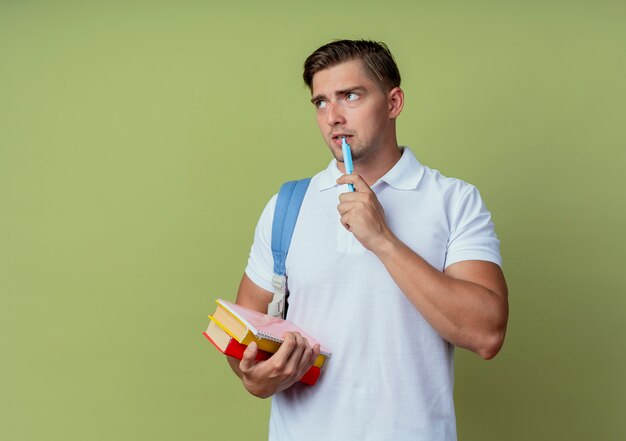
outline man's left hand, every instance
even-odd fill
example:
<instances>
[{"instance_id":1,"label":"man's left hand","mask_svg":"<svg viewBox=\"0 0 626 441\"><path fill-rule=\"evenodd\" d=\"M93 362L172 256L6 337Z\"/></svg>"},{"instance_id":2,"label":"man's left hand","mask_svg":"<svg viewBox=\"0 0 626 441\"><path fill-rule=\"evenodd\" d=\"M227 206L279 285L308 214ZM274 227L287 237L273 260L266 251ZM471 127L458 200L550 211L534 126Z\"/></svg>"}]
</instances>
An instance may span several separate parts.
<instances>
[{"instance_id":1,"label":"man's left hand","mask_svg":"<svg viewBox=\"0 0 626 441\"><path fill-rule=\"evenodd\" d=\"M352 232L359 242L366 248L375 253L393 236L386 224L384 210L373 191L360 175L354 174L349 175L344 175L337 180L337 184L353 184L356 192L350 192L342 193L339 197L340 202L337 208L339 212L341 222L348 231Z\"/></svg>"}]
</instances>

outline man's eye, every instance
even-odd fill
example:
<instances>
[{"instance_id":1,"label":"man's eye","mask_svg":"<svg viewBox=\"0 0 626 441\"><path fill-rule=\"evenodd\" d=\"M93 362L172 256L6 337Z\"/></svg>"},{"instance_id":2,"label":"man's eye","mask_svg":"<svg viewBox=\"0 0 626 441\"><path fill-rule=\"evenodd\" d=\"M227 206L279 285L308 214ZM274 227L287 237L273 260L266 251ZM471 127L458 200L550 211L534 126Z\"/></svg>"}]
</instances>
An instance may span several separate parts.
<instances>
[{"instance_id":1,"label":"man's eye","mask_svg":"<svg viewBox=\"0 0 626 441\"><path fill-rule=\"evenodd\" d=\"M349 101L354 101L358 99L359 97L359 95L351 92L346 94L346 99Z\"/></svg>"},{"instance_id":2,"label":"man's eye","mask_svg":"<svg viewBox=\"0 0 626 441\"><path fill-rule=\"evenodd\" d=\"M318 109L322 109L326 107L327 103L325 101L321 100L315 102L315 107Z\"/></svg>"}]
</instances>

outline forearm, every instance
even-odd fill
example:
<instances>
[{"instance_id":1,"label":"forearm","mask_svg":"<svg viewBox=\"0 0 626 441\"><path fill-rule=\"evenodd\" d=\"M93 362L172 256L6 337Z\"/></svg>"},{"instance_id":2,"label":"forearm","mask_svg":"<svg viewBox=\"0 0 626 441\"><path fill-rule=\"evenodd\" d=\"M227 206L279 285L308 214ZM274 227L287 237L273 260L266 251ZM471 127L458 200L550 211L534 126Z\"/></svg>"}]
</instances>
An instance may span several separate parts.
<instances>
[{"instance_id":1,"label":"forearm","mask_svg":"<svg viewBox=\"0 0 626 441\"><path fill-rule=\"evenodd\" d=\"M381 244L375 251L391 276L402 291L434 329L445 339L456 346L462 347L477 353L485 359L494 358L503 343L508 315L508 305L505 286L503 277L501 283L488 287L473 281L463 280L441 272L436 269L394 236L387 231Z\"/></svg>"}]
</instances>

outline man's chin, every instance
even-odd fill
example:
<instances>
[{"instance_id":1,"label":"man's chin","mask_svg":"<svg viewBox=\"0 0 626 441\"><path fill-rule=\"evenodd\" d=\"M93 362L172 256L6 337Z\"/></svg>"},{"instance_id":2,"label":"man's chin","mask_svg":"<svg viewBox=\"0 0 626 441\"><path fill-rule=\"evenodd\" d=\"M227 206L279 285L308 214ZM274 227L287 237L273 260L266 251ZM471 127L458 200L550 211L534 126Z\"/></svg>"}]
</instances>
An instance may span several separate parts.
<instances>
[{"instance_id":1,"label":"man's chin","mask_svg":"<svg viewBox=\"0 0 626 441\"><path fill-rule=\"evenodd\" d=\"M342 163L344 162L343 157L343 153L340 147L338 150L335 145L331 143L327 142L327 144L331 153L337 161ZM351 147L351 151L352 159L353 163L360 160L363 156L363 152L359 149L355 149Z\"/></svg>"},{"instance_id":2,"label":"man's chin","mask_svg":"<svg viewBox=\"0 0 626 441\"><path fill-rule=\"evenodd\" d=\"M327 143L328 146L331 153L335 159L339 162L343 162L343 154L340 148L338 151L332 144Z\"/></svg>"}]
</instances>

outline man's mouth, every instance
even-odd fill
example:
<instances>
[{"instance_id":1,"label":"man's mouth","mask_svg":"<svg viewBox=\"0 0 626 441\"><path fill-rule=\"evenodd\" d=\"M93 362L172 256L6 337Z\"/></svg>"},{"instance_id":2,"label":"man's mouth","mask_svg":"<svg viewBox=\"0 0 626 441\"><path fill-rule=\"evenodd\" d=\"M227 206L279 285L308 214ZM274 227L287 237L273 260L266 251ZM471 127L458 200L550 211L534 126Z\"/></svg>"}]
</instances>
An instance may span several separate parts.
<instances>
[{"instance_id":1,"label":"man's mouth","mask_svg":"<svg viewBox=\"0 0 626 441\"><path fill-rule=\"evenodd\" d=\"M331 138L334 144L339 145L339 147L342 143L342 138L346 137L345 138L347 143L350 144L351 140L353 137L353 135L351 135L343 133L336 133L338 134L334 134Z\"/></svg>"}]
</instances>

